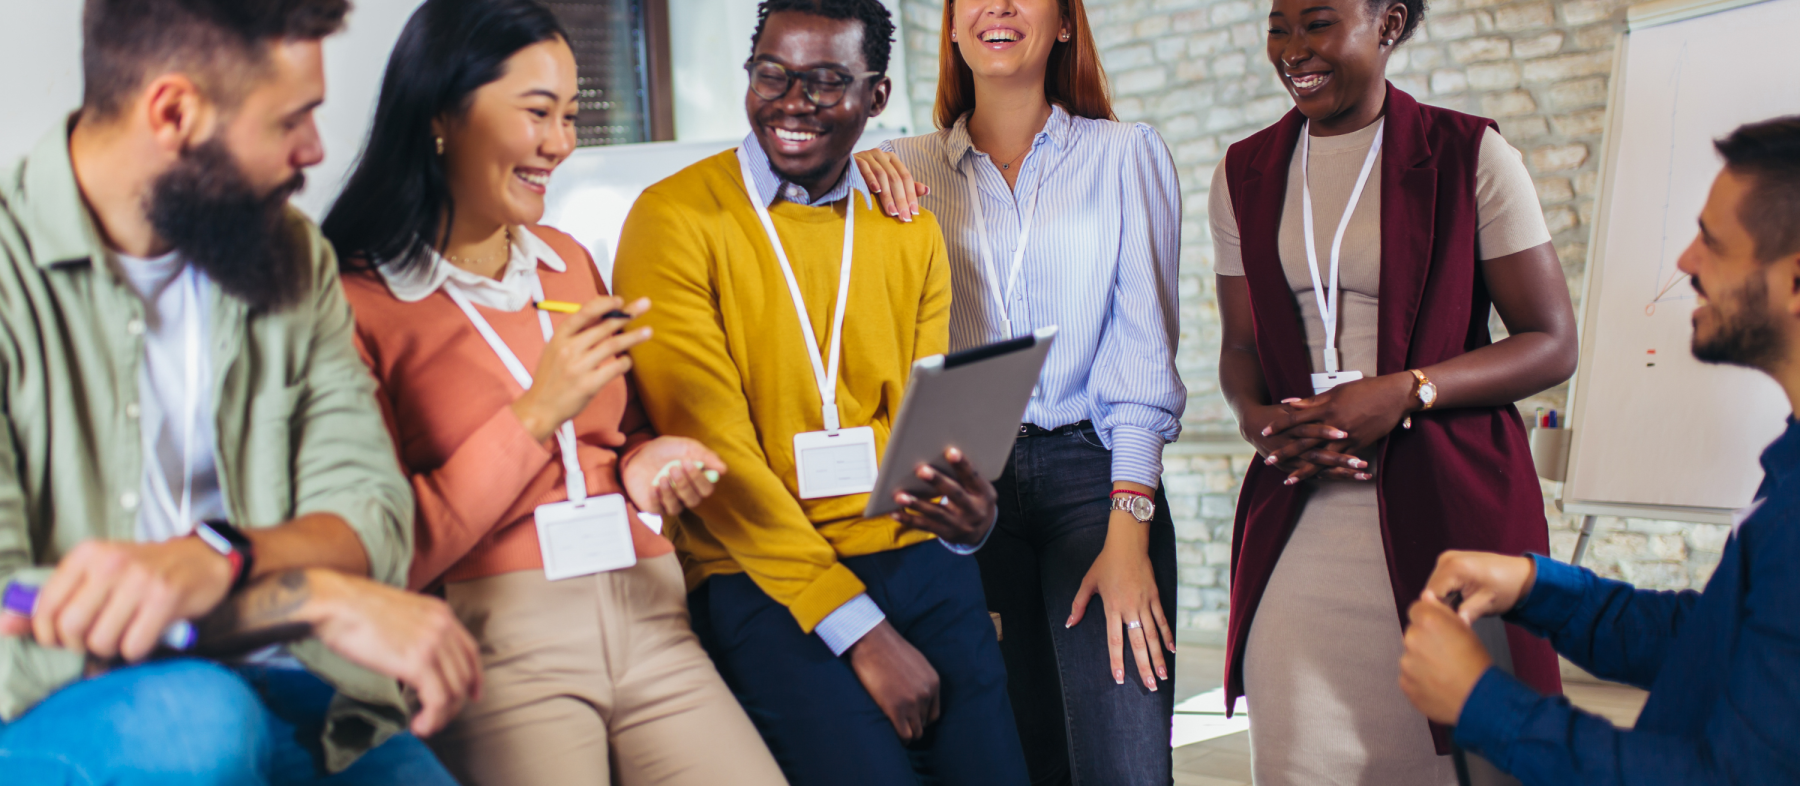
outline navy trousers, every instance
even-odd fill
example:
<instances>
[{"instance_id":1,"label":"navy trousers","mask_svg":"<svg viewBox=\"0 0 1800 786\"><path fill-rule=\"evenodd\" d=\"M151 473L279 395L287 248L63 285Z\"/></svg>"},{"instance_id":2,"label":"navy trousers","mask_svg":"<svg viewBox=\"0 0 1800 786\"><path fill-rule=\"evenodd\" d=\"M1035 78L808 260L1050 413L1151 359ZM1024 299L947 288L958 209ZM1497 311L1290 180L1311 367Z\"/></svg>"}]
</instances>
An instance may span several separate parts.
<instances>
[{"instance_id":1,"label":"navy trousers","mask_svg":"<svg viewBox=\"0 0 1800 786\"><path fill-rule=\"evenodd\" d=\"M804 633L789 611L742 574L712 576L689 594L690 613L697 636L759 730L792 786L915 786L924 782L958 786L1022 786L1027 783L1026 767L1007 694L1007 679L974 559L953 554L935 541L898 550L844 559L898 632L924 655L940 676L941 717L919 742L905 746L845 659L836 657L818 636Z\"/></svg>"}]
</instances>

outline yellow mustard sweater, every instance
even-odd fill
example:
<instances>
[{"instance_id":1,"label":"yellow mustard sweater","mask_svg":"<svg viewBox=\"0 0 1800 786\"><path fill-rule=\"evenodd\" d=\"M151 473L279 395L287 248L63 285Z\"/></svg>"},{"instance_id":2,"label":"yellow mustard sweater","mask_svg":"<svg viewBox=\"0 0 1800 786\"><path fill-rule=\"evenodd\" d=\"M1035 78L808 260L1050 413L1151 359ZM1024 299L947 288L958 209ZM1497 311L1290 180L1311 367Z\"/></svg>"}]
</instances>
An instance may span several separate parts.
<instances>
[{"instance_id":1,"label":"yellow mustard sweater","mask_svg":"<svg viewBox=\"0 0 1800 786\"><path fill-rule=\"evenodd\" d=\"M792 445L795 433L822 430L821 402L789 289L743 184L735 151L727 150L652 186L638 198L623 228L614 269L614 292L628 300L647 295L654 307L639 323L653 328L653 338L632 351L640 401L660 433L695 438L719 454L730 468L709 500L665 526L681 556L689 590L711 575L745 572L773 599L785 605L807 633L865 586L839 559L902 548L934 537L886 518L862 519L867 494L800 500ZM842 427L873 426L879 455L884 450L914 359L946 351L951 296L949 262L938 224L928 212L906 225L870 208L863 195L853 191L848 203L858 214L837 392ZM842 256L845 201L812 208L780 200L769 209L795 272L822 355L826 358Z\"/></svg>"}]
</instances>

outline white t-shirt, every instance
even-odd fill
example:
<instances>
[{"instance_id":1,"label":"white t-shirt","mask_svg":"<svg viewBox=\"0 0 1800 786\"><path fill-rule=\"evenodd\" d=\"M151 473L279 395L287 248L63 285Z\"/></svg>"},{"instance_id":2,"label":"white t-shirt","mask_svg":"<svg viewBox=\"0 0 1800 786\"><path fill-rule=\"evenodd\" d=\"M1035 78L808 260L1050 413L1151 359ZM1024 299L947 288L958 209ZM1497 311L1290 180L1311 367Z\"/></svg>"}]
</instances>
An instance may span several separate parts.
<instances>
[{"instance_id":1,"label":"white t-shirt","mask_svg":"<svg viewBox=\"0 0 1800 786\"><path fill-rule=\"evenodd\" d=\"M117 255L119 273L145 302L142 334L146 348L138 379L139 397L135 405L140 424L144 469L136 536L139 541L156 542L190 534L196 521L228 517L219 485L214 450L216 443L207 305L203 296L206 278L173 252L151 259ZM189 487L189 511L184 521L179 512L185 479ZM196 331L195 369L189 370L189 329ZM192 445L184 444L190 407L193 414ZM189 378L198 382L189 390Z\"/></svg>"}]
</instances>

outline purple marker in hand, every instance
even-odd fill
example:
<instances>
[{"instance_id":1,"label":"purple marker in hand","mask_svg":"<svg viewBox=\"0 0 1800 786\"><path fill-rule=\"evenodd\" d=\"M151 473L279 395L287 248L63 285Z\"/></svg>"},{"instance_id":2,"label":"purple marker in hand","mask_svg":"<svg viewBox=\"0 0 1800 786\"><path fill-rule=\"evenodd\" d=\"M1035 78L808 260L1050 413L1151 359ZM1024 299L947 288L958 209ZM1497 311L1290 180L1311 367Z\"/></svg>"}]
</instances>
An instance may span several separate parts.
<instances>
[{"instance_id":1,"label":"purple marker in hand","mask_svg":"<svg viewBox=\"0 0 1800 786\"><path fill-rule=\"evenodd\" d=\"M40 587L16 582L8 583L0 602L0 613L9 613L28 618L33 614ZM186 651L192 648L197 638L196 630L190 622L184 620L172 623L164 632L160 640L165 647L178 651Z\"/></svg>"}]
</instances>

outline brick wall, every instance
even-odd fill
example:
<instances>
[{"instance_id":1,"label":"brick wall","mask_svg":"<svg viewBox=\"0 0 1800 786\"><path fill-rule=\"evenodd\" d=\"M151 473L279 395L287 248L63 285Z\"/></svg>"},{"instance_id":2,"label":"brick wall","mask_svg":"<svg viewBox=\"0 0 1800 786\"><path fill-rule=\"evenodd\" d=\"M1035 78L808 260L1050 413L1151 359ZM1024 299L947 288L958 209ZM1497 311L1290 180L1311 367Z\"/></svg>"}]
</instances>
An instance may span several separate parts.
<instances>
[{"instance_id":1,"label":"brick wall","mask_svg":"<svg viewBox=\"0 0 1800 786\"><path fill-rule=\"evenodd\" d=\"M1145 122L1158 129L1171 150L1181 176L1184 197L1179 368L1190 392L1182 440L1167 450L1165 481L1180 540L1180 627L1201 638L1219 635L1225 622L1232 514L1239 482L1251 456L1218 389L1216 361L1221 332L1213 288L1206 200L1213 170L1229 145L1275 121L1293 106L1265 55L1267 0L1087 0L1088 13L1110 78L1120 120ZM1525 153L1578 310L1595 194L1608 79L1625 3L1620 0L1531 1L1493 0L1436 0L1414 38L1398 48L1388 70L1394 84L1428 103L1492 117L1512 144ZM1702 585L1720 556L1726 528L1632 519L1602 518L1585 563L1605 574L1664 589ZM912 81L904 88L919 128L930 128L943 0L903 0L902 34ZM1578 524L1548 506L1554 555L1566 559L1572 552ZM1520 404L1527 413L1537 406L1563 408L1567 391L1560 387ZM1546 500L1555 498L1555 484L1546 484Z\"/></svg>"}]
</instances>

